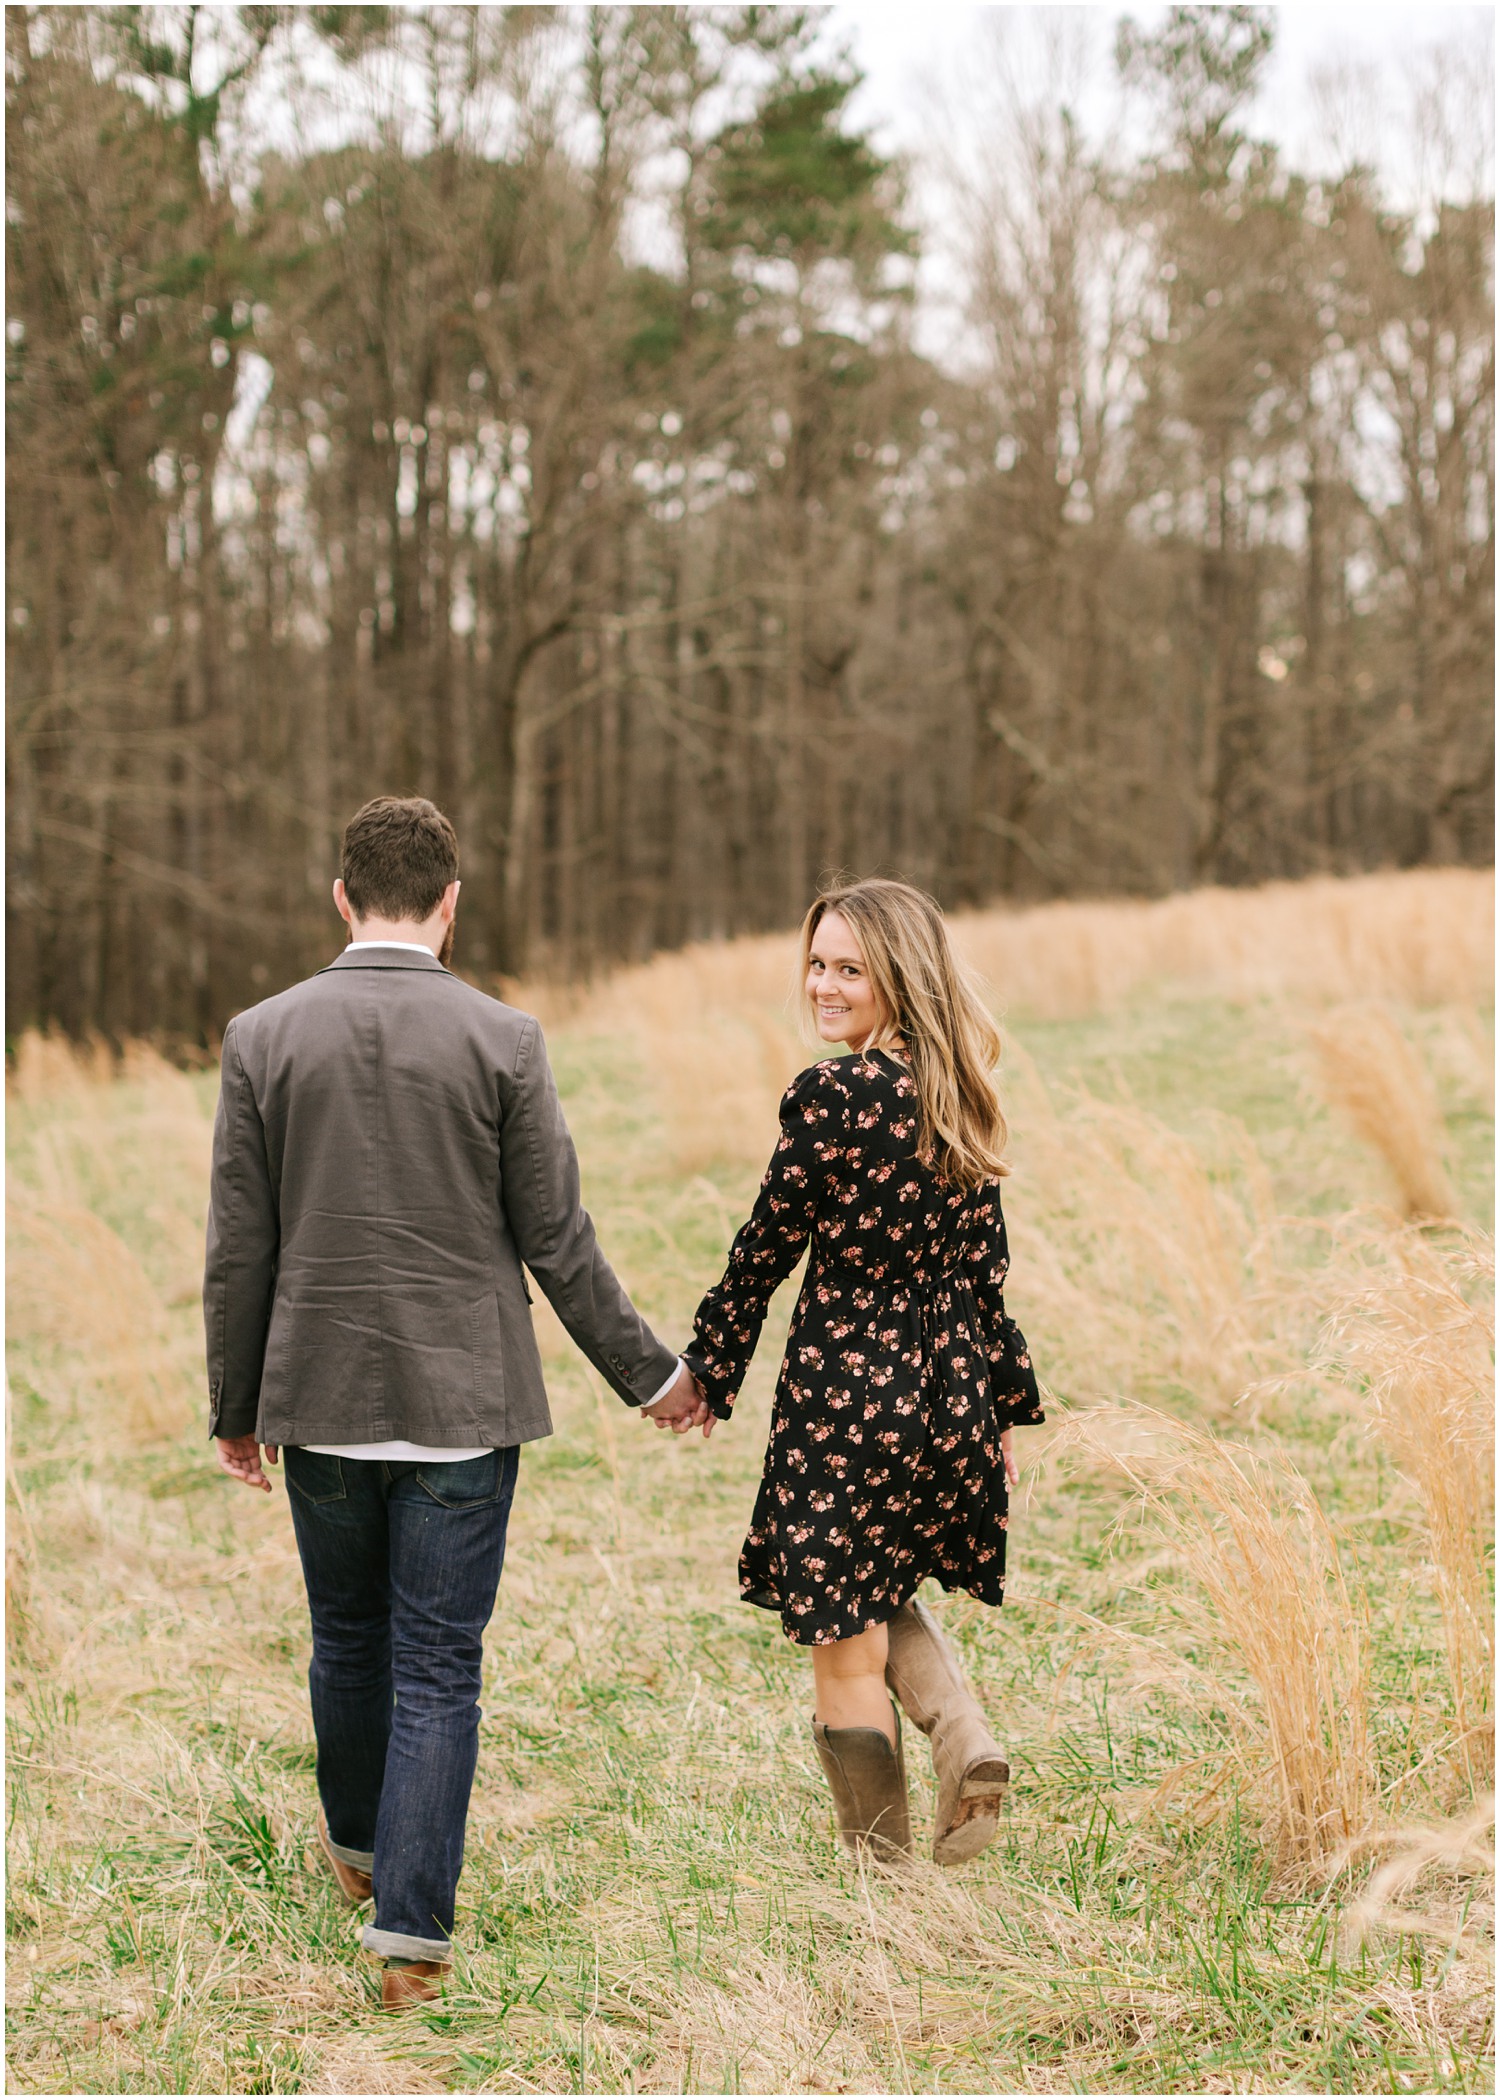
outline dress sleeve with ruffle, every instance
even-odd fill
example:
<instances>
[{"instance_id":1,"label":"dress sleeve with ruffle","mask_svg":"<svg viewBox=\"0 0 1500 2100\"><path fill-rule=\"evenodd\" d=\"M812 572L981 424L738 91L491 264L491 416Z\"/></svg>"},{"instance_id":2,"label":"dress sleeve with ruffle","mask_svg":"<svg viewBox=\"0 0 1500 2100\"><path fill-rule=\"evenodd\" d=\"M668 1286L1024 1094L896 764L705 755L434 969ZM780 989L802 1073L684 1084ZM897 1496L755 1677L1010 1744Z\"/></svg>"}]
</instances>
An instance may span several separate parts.
<instances>
[{"instance_id":1,"label":"dress sleeve with ruffle","mask_svg":"<svg viewBox=\"0 0 1500 2100\"><path fill-rule=\"evenodd\" d=\"M822 1191L844 1151L849 1092L833 1061L808 1068L791 1083L780 1103L781 1132L750 1217L735 1237L721 1281L704 1295L694 1319L694 1339L682 1353L716 1416L728 1420L757 1344L770 1299L797 1264L810 1237Z\"/></svg>"},{"instance_id":2,"label":"dress sleeve with ruffle","mask_svg":"<svg viewBox=\"0 0 1500 2100\"><path fill-rule=\"evenodd\" d=\"M989 1188L976 1209L973 1232L965 1248L965 1265L984 1325L992 1392L1002 1429L1020 1424L1033 1425L1045 1422L1036 1376L1024 1336L1005 1310L1003 1288L1009 1267L1007 1238L998 1188Z\"/></svg>"}]
</instances>

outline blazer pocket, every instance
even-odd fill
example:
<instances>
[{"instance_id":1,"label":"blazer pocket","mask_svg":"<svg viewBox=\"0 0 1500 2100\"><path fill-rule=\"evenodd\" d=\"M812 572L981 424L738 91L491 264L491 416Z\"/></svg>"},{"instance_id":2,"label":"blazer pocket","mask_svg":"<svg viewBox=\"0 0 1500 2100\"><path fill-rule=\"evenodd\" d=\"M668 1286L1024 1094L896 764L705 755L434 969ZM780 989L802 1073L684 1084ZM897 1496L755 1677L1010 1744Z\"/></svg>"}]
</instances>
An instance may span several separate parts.
<instances>
[{"instance_id":1,"label":"blazer pocket","mask_svg":"<svg viewBox=\"0 0 1500 2100\"><path fill-rule=\"evenodd\" d=\"M491 1292L470 1307L471 1350L473 1369L473 1391L476 1407L482 1409L504 1399L504 1332L499 1302L496 1293Z\"/></svg>"}]
</instances>

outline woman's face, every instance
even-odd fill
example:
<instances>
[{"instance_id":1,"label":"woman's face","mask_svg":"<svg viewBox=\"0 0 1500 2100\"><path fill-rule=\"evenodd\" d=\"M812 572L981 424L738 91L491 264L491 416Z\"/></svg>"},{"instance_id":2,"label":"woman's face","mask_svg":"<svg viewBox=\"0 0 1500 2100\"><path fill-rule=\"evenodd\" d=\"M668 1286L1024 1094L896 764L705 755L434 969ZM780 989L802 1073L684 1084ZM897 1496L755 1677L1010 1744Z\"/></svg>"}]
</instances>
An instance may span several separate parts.
<instances>
[{"instance_id":1,"label":"woman's face","mask_svg":"<svg viewBox=\"0 0 1500 2100\"><path fill-rule=\"evenodd\" d=\"M828 911L819 922L811 941L806 989L813 1006L820 1038L827 1042L844 1042L853 1050L863 1049L882 1024L879 1001L866 971L859 943L847 921L836 911Z\"/></svg>"}]
</instances>

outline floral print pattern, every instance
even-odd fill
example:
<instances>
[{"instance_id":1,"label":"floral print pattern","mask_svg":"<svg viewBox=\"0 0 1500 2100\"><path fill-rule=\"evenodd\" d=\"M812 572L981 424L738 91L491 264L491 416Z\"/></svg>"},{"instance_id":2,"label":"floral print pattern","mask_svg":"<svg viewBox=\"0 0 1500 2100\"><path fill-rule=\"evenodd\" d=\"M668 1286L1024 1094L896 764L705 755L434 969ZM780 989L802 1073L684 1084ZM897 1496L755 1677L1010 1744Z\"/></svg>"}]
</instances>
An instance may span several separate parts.
<instances>
[{"instance_id":1,"label":"floral print pattern","mask_svg":"<svg viewBox=\"0 0 1500 2100\"><path fill-rule=\"evenodd\" d=\"M896 1056L879 1052L820 1062L796 1078L781 1103L781 1135L752 1214L733 1243L723 1279L702 1298L686 1358L717 1416L729 1418L773 1295L811 1242L805 1281L791 1322L760 1489L739 1566L745 1600L780 1612L787 1637L804 1646L832 1643L889 1620L928 1575L996 1606L1003 1601L1008 1494L999 1440L1006 1426L1044 1421L1027 1345L1003 1306L1008 1253L997 1181L962 1191L945 1185L917 1150L917 1098L913 1081Z\"/></svg>"}]
</instances>

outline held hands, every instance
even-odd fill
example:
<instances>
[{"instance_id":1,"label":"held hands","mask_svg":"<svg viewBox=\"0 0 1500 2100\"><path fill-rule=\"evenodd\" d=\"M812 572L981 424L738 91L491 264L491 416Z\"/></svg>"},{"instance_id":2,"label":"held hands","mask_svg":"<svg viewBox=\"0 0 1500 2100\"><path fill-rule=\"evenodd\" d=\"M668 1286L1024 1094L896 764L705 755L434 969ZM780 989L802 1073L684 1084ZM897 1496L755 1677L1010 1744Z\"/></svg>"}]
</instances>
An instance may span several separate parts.
<instances>
[{"instance_id":1,"label":"held hands","mask_svg":"<svg viewBox=\"0 0 1500 2100\"><path fill-rule=\"evenodd\" d=\"M660 1429L670 1429L678 1436L700 1426L706 1439L711 1435L714 1419L695 1377L684 1366L667 1392L656 1402L640 1411ZM253 1434L216 1440L218 1465L225 1474L242 1485L270 1493L274 1486L262 1468L262 1448ZM264 1445L264 1460L273 1467L279 1462L278 1446Z\"/></svg>"},{"instance_id":2,"label":"held hands","mask_svg":"<svg viewBox=\"0 0 1500 2100\"><path fill-rule=\"evenodd\" d=\"M684 1364L673 1384L655 1403L640 1410L643 1417L652 1421L658 1429L670 1429L680 1436L695 1427L701 1427L705 1440L711 1435L715 1419L697 1381Z\"/></svg>"},{"instance_id":3,"label":"held hands","mask_svg":"<svg viewBox=\"0 0 1500 2100\"><path fill-rule=\"evenodd\" d=\"M237 1437L216 1439L218 1464L229 1477L251 1488L258 1488L268 1493L273 1492L273 1485L262 1470L261 1447L253 1435L244 1435ZM278 1463L278 1447L269 1444L264 1447L265 1461L274 1466Z\"/></svg>"},{"instance_id":4,"label":"held hands","mask_svg":"<svg viewBox=\"0 0 1500 2100\"><path fill-rule=\"evenodd\" d=\"M1000 1442L1007 1487L1013 1489L1018 1486L1020 1477L1019 1465L1013 1450L1013 1430L1008 1428L1002 1432Z\"/></svg>"}]
</instances>

